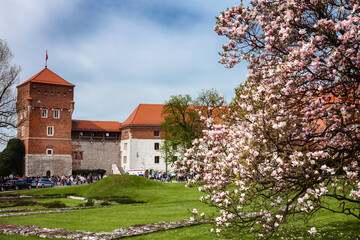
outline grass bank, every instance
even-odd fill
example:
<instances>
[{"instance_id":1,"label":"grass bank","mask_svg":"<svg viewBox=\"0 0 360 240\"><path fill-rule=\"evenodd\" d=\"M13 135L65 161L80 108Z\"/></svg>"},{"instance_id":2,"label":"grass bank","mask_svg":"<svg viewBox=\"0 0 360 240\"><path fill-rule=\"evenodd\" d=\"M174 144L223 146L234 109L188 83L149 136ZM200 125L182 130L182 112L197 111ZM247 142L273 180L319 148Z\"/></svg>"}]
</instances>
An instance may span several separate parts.
<instances>
[{"instance_id":1,"label":"grass bank","mask_svg":"<svg viewBox=\"0 0 360 240\"><path fill-rule=\"evenodd\" d=\"M131 199L130 204L114 205L99 208L76 210L72 212L14 217L0 218L0 222L19 225L37 225L44 228L63 228L71 230L78 230L96 232L104 231L108 232L123 227L165 221L173 221L182 220L190 217L193 207L209 216L216 214L216 210L198 201L202 194L195 188L187 188L181 183L164 183L134 176L111 176L89 185L57 188L39 189L28 191L14 192L24 195L72 195L95 199ZM273 239L356 239L360 234L359 220L349 216L321 211L308 223L293 221L287 231L278 236L274 236ZM129 238L131 239L221 239L210 233L211 223L190 227L160 232ZM36 237L9 236L0 234L0 239L10 240L19 239L23 240L41 239ZM58 199L69 206L77 205L77 201L66 199ZM318 233L312 237L307 231L313 226L317 227ZM51 200L40 200L46 202Z\"/></svg>"}]
</instances>

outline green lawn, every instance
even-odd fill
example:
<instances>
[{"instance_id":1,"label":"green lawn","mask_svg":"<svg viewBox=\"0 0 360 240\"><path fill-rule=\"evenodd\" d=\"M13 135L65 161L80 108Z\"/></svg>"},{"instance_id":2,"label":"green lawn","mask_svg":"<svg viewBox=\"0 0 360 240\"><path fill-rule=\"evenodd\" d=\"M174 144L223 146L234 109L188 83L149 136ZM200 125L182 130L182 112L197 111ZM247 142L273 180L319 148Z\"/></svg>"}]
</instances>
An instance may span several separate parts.
<instances>
[{"instance_id":1,"label":"green lawn","mask_svg":"<svg viewBox=\"0 0 360 240\"><path fill-rule=\"evenodd\" d=\"M153 223L163 221L175 221L190 218L192 209L195 208L209 216L216 214L215 209L209 207L198 200L202 193L198 192L196 188L187 188L181 183L163 183L133 176L111 176L90 185L58 188L40 189L20 192L24 194L39 195L74 195L97 199L106 199L118 197L126 197L138 203L119 205L114 205L97 208L77 210L72 212L36 215L16 217L0 218L0 222L21 225L35 225L48 228L63 228L71 230L79 230L95 232L107 231L139 224ZM283 235L276 236L272 239L355 239L354 236L360 235L360 221L352 217L328 212L321 212L307 224L295 220L290 227ZM221 239L210 233L211 223L190 227L158 232L129 239ZM44 202L59 200L63 202L68 206L77 206L82 201L63 198L59 199L38 200ZM25 237L5 235L0 235L0 239L10 240L17 239L41 239L36 237ZM318 231L317 235L313 237L307 232L314 225Z\"/></svg>"}]
</instances>

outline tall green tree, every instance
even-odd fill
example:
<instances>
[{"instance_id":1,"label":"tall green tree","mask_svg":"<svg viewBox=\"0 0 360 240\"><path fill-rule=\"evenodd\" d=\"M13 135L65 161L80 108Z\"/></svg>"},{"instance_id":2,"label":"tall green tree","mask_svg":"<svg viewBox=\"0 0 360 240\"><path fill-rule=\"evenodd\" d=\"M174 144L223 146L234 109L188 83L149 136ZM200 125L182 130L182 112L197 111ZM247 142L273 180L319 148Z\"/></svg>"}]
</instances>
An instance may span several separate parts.
<instances>
[{"instance_id":1,"label":"tall green tree","mask_svg":"<svg viewBox=\"0 0 360 240\"><path fill-rule=\"evenodd\" d=\"M22 176L24 172L24 165L25 147L23 143L20 139L10 139L8 143L6 148L0 154L0 175L2 176L6 176L10 174L19 175L17 176Z\"/></svg>"},{"instance_id":2,"label":"tall green tree","mask_svg":"<svg viewBox=\"0 0 360 240\"><path fill-rule=\"evenodd\" d=\"M200 118L195 106L196 102L192 99L190 95L177 95L175 96L171 96L169 100L165 102L162 114L164 121L161 126L164 130L165 137L164 135L165 140L171 141L173 145L181 144L184 148L188 148L192 146L192 140L200 136L202 131L203 127L200 121Z\"/></svg>"},{"instance_id":3,"label":"tall green tree","mask_svg":"<svg viewBox=\"0 0 360 240\"><path fill-rule=\"evenodd\" d=\"M193 140L202 136L202 132L205 128L204 124L201 120L201 116L207 118L211 117L218 118L221 111L218 106L223 105L224 103L223 97L218 93L216 89L203 89L195 100L193 100L190 95L179 95L171 96L169 100L165 102L165 105L163 109L162 116L164 120L162 127L164 131L164 141L160 150L164 159L167 164L172 163L177 160L178 157L189 148L193 146Z\"/></svg>"}]
</instances>

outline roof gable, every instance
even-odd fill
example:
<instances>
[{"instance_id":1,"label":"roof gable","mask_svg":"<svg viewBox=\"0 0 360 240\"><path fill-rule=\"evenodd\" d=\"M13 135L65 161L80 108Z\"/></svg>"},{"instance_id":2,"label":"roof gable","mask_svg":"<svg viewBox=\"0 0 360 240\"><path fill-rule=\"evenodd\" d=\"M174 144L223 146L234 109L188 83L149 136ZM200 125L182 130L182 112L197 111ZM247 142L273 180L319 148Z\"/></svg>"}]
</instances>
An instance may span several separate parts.
<instances>
[{"instance_id":1,"label":"roof gable","mask_svg":"<svg viewBox=\"0 0 360 240\"><path fill-rule=\"evenodd\" d=\"M140 104L132 113L122 124L122 127L137 126L160 126L160 125L164 120L162 116L161 116L163 108L164 105L160 104Z\"/></svg>"},{"instance_id":2,"label":"roof gable","mask_svg":"<svg viewBox=\"0 0 360 240\"><path fill-rule=\"evenodd\" d=\"M39 72L29 79L23 83L17 86L18 87L19 87L29 82L37 83L52 84L57 85L70 86L74 87L76 85L71 84L47 68L45 68Z\"/></svg>"}]
</instances>

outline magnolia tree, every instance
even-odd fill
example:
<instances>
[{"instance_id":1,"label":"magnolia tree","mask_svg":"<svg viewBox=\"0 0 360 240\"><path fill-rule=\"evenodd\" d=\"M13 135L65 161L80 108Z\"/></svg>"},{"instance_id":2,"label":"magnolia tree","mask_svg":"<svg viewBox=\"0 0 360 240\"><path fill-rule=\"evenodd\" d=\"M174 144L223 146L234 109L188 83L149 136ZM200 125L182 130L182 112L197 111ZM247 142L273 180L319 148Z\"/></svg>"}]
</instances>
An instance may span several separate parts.
<instances>
[{"instance_id":1,"label":"magnolia tree","mask_svg":"<svg viewBox=\"0 0 360 240\"><path fill-rule=\"evenodd\" d=\"M211 118L202 118L209 128L204 131L204 137L195 140L194 147L188 150L183 161L177 164L182 171L192 172L195 176L191 183L201 180L204 184L198 189L206 193L202 200L220 209L220 216L216 218L216 233L227 235L253 234L255 238L269 238L275 233L284 229L289 218L306 219L321 208L335 212L347 214L360 220L360 184L359 179L360 129L359 103L360 65L360 16L359 0L258 0L251 2L249 7L236 6L222 13L217 19L216 33L229 38L229 43L223 46L222 58L220 62L231 68L242 60L248 61L248 81L237 89L236 98L230 106L223 109L224 115L220 125ZM316 234L316 228L310 228L309 233ZM337 204L327 204L337 200Z\"/></svg>"}]
</instances>

